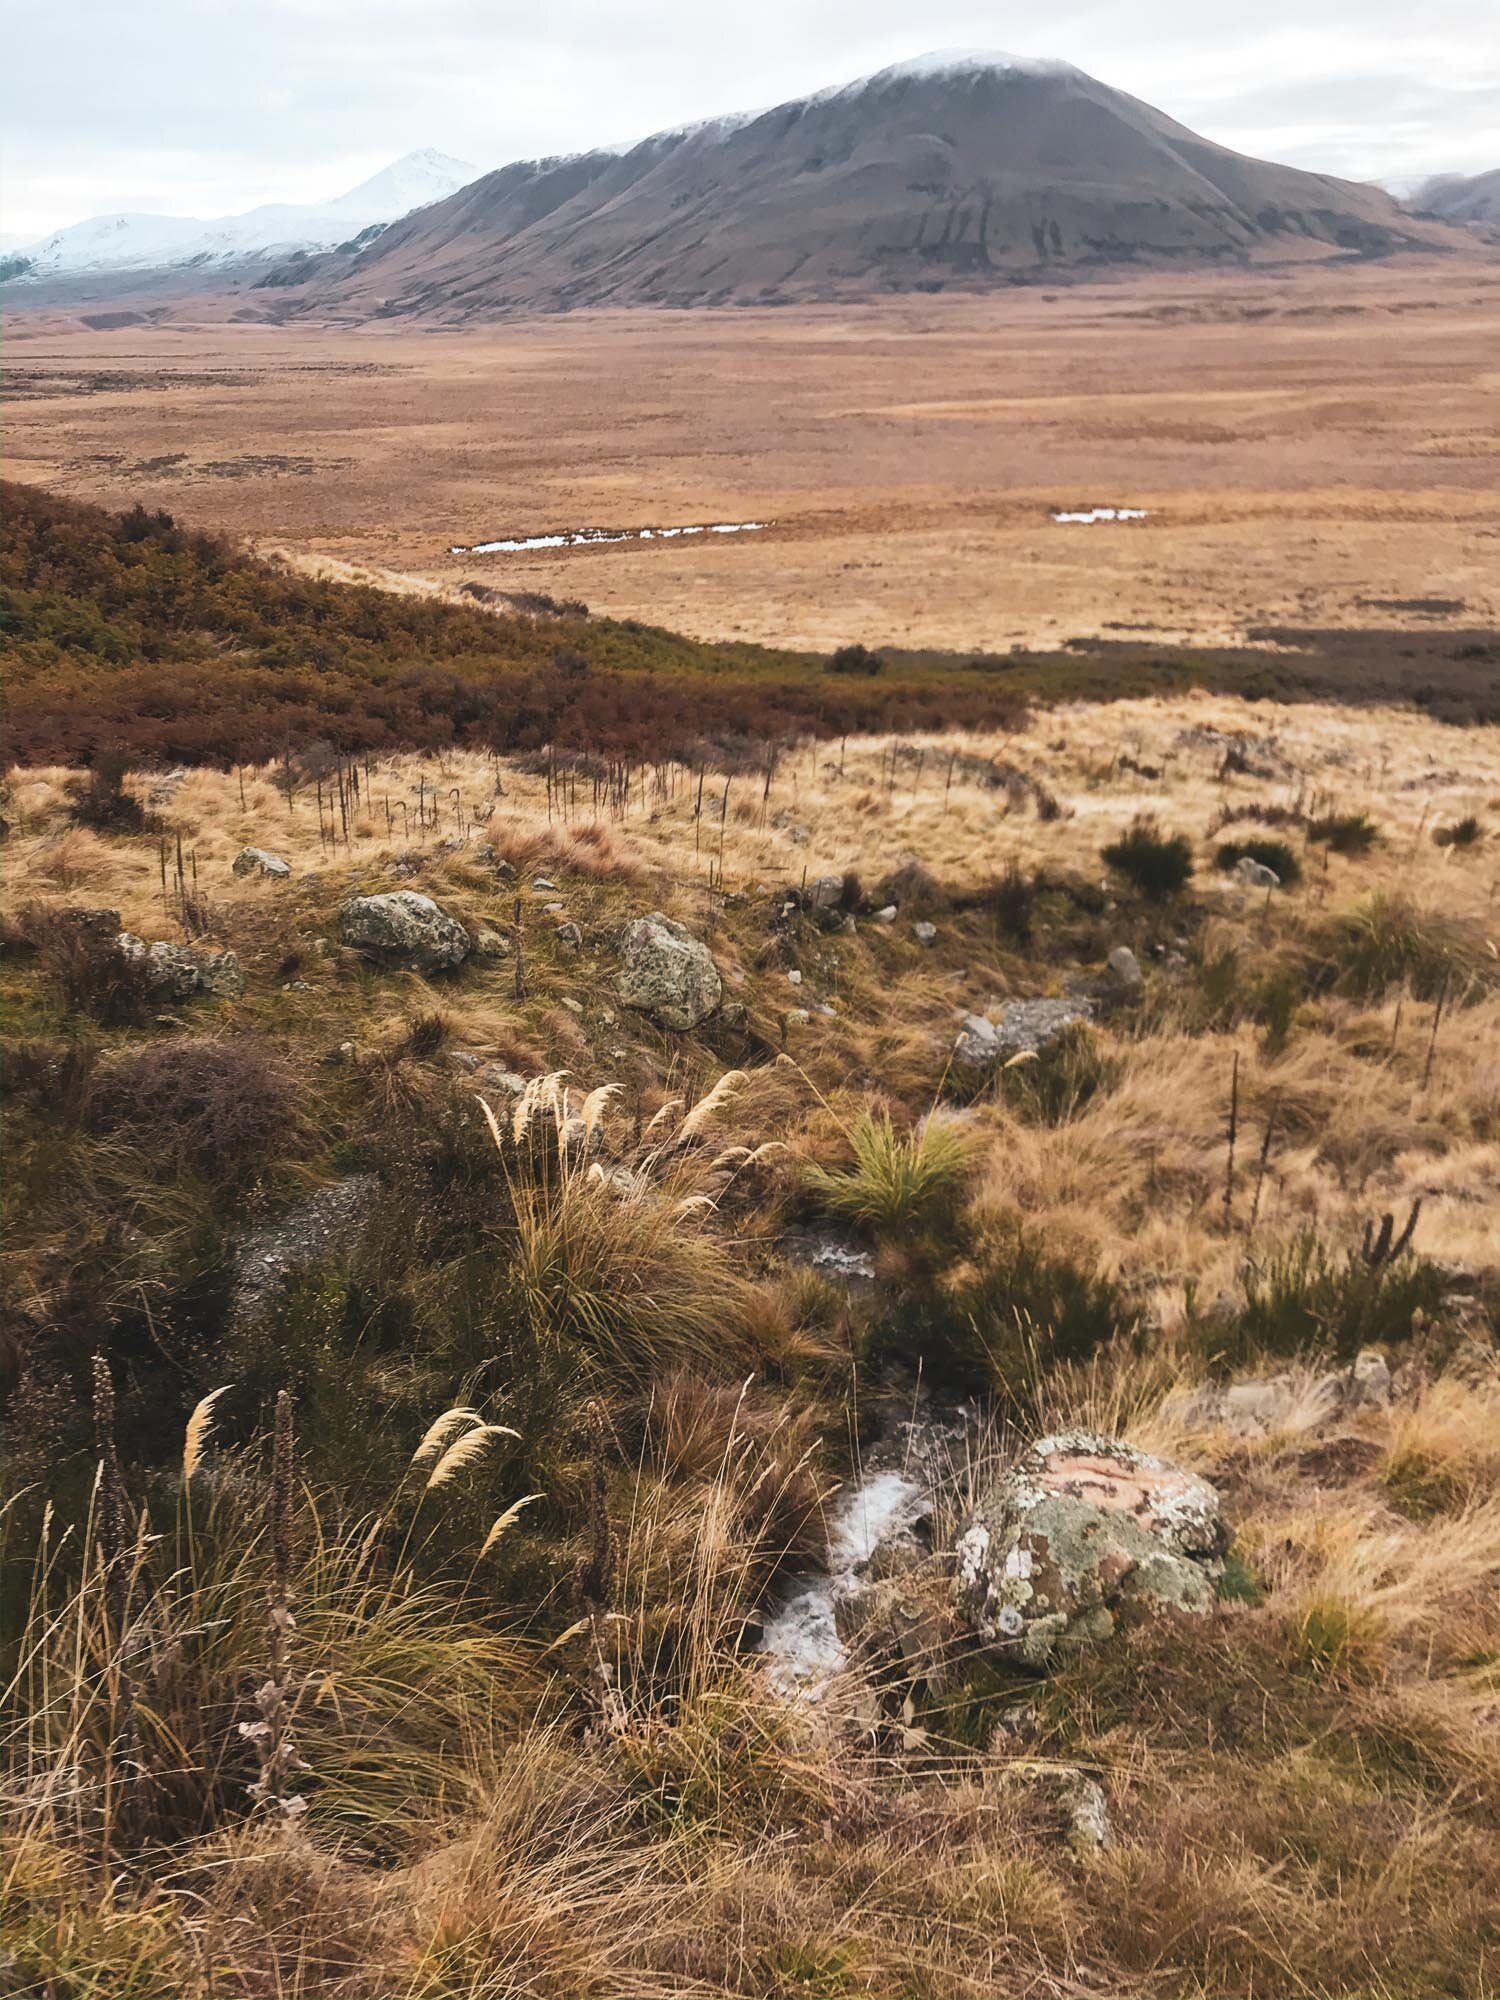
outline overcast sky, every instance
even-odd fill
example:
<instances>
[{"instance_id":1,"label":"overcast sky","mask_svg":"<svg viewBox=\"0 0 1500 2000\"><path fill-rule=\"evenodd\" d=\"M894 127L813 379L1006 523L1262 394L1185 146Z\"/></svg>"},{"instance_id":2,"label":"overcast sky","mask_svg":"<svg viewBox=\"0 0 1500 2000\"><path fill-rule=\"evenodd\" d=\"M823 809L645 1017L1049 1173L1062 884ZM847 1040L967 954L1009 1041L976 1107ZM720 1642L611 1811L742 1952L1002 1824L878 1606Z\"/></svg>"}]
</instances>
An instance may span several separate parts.
<instances>
[{"instance_id":1,"label":"overcast sky","mask_svg":"<svg viewBox=\"0 0 1500 2000\"><path fill-rule=\"evenodd\" d=\"M215 217L271 200L310 200L340 193L407 150L429 145L486 168L514 159L630 138L712 113L771 104L937 47L978 47L1063 57L1231 147L1361 179L1414 179L1436 171L1476 172L1500 165L1500 0L1086 0L980 5L948 0L769 0L723 7L691 0L231 0L3 0L7 70L0 162L0 231L28 238L96 213L128 209Z\"/></svg>"}]
</instances>

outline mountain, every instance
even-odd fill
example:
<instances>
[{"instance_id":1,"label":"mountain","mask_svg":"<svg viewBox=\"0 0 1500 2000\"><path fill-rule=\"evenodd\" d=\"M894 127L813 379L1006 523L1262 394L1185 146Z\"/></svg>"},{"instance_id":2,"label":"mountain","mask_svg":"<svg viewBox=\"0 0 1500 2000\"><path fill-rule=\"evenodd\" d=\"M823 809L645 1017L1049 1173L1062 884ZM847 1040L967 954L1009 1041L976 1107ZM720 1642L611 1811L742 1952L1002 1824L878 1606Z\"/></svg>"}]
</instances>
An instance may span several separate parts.
<instances>
[{"instance_id":1,"label":"mountain","mask_svg":"<svg viewBox=\"0 0 1500 2000\"><path fill-rule=\"evenodd\" d=\"M32 244L20 246L9 261L26 265L17 275L32 279L113 271L128 272L192 266L206 267L282 258L297 252L325 250L348 241L370 225L392 222L422 205L447 197L474 177L477 168L430 149L410 153L346 194L321 203L264 205L238 215L210 220L132 213L99 216L64 228Z\"/></svg>"},{"instance_id":2,"label":"mountain","mask_svg":"<svg viewBox=\"0 0 1500 2000\"><path fill-rule=\"evenodd\" d=\"M768 110L661 133L632 147L508 165L389 229L357 257L312 273L302 299L309 309L456 318L616 304L692 305L854 298L895 291L970 288L1140 264L1209 264L1445 246L1458 239L1404 211L1379 189L1250 159L1213 143L1068 64L979 52L943 52Z\"/></svg>"},{"instance_id":3,"label":"mountain","mask_svg":"<svg viewBox=\"0 0 1500 2000\"><path fill-rule=\"evenodd\" d=\"M1417 214L1435 217L1447 222L1500 225L1500 167L1475 176L1443 175L1424 183L1409 199L1408 206Z\"/></svg>"}]
</instances>

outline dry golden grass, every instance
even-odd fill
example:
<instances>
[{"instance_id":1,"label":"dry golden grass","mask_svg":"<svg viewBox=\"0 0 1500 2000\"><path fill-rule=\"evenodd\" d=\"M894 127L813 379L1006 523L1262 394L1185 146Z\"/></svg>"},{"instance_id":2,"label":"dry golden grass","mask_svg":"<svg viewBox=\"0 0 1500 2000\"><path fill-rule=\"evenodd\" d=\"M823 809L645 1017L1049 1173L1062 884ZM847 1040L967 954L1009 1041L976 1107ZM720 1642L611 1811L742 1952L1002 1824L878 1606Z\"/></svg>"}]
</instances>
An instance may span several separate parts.
<instances>
[{"instance_id":1,"label":"dry golden grass","mask_svg":"<svg viewBox=\"0 0 1500 2000\"><path fill-rule=\"evenodd\" d=\"M474 755L376 764L350 845L324 846L305 790L289 805L273 771L186 774L160 809L250 977L243 1001L195 1003L216 1036L248 1028L301 1050L329 1152L370 1126L414 1144L440 1129L457 1157L441 1197L484 1244L490 1315L436 1364L421 1347L464 1281L458 1257L424 1274L426 1316L357 1362L386 1390L447 1371L396 1441L399 1487L380 1525L307 1526L294 1589L308 1816L293 1829L245 1821L240 1772L142 1862L79 1775L120 1766L121 1645L95 1585L41 1604L7 1725L6 1947L40 1994L359 2000L990 2000L996 1992L1074 2000L1491 2000L1500 1922L1500 1397L1483 1317L1500 1273L1500 991L1494 978L1500 731L1445 729L1419 716L1190 698L1051 712L1018 737L804 746L763 779L733 776L724 833L685 769L648 773L623 819L548 818L545 779ZM1199 1468L1222 1488L1247 1586L1198 1626L1147 1625L1041 1683L1012 1683L960 1646L931 1732L858 1672L811 1708L776 1695L746 1644L771 1578L819 1548L826 1505L872 1413L871 1322L896 1354L917 1304L950 1291L1015 1234L1113 1282L1144 1330L1029 1385L1034 1421L1097 1426ZM1292 1379L1275 1427L1248 1438L1193 1413L1205 1309L1314 1231L1342 1268L1369 1221L1421 1198L1419 1252L1470 1272L1467 1316L1392 1326L1393 1405L1342 1409L1306 1356L1251 1359ZM145 1717L154 1755L175 1731L175 1781L197 1802L260 1675L263 1544L234 1530L257 1478L217 1390L192 1412L159 1575L214 1698ZM1123 941L1140 952L1146 996L1097 1026L1098 1084L1044 1115L1042 1096L987 1088L952 1106L948 1053L963 1011L1053 990ZM153 838L108 840L68 827L63 770L13 776L2 865L12 902L106 904L144 936L172 935ZM672 1039L624 1013L612 994L607 939L626 917L656 907L707 935L750 1030ZM455 980L369 972L336 945L336 903L353 889L417 887L467 922L508 929L520 898L528 978L518 998L512 961L472 961ZM1370 855L1305 859L1305 885L1267 900L1212 871L1220 812L1317 799L1378 822ZM864 912L851 935L779 918L777 891L850 870L869 894L911 854L935 877L932 946ZM1351 977L1339 921L1376 897L1400 953L1427 949L1391 916L1403 900L1466 947L1443 999ZM1104 882L1098 850L1145 810L1194 841L1193 897L1161 911ZM859 1295L777 1257L783 1225L843 1211L880 1247L879 1284ZM1080 1763L1106 1786L1115 1844L1080 1857L1012 1765ZM117 1138L87 1154L93 1196L146 1230L191 1228L190 1190L141 1196ZM56 1269L84 1210L28 1224L8 1267L36 1324L56 1307ZM383 803L458 789L467 844L387 840ZM7 960L7 1003L35 1041L74 1035L29 962ZM1071 885L1028 940L1000 919L1009 865ZM523 1325L548 1376L534 1430L490 1358ZM34 1056L22 1171L58 1179L86 1137L33 1134L50 1076ZM421 1584L410 1509L454 1534L440 1588ZM983 780L991 758L1029 774L1062 808L1056 819ZM287 855L290 883L236 880L229 865L246 842ZM940 1532L1009 1442L997 1431L938 1507ZM519 1101L450 1063L454 1052L523 1069ZM1492 832L1473 849L1436 848L1430 831L1473 812ZM1227 1222L1227 1104L1236 1053L1240 1126ZM999 1716L1035 1708L1024 1748L991 1747ZM552 900L585 932L581 953L554 941ZM1272 776L1220 772L1232 737ZM474 861L482 839L515 863L511 880ZM1290 983L1286 1013L1252 998L1264 979ZM931 1179L933 1135L964 1135ZM1274 1109L1273 1143L1257 1205L1258 1149ZM585 1394L598 1420L584 1448L574 1419Z\"/></svg>"}]
</instances>

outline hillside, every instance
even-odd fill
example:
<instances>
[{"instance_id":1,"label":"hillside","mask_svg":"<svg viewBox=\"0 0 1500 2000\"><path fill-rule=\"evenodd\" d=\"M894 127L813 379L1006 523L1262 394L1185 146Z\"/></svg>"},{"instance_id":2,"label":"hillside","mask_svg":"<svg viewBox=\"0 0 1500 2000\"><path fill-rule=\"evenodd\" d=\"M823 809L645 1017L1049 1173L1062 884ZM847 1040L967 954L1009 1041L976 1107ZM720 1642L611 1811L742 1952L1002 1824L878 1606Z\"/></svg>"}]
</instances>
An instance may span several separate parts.
<instances>
[{"instance_id":1,"label":"hillside","mask_svg":"<svg viewBox=\"0 0 1500 2000\"><path fill-rule=\"evenodd\" d=\"M1497 1120L1500 995L1492 950L1497 737L1399 710L1289 709L1202 694L1076 709L1017 733L862 737L794 750L767 772L661 760L627 787L589 763L463 750L340 761L315 741L239 771L30 768L7 781L0 985L6 1132L0 1791L6 1987L56 2000L994 2000L997 1994L1094 2000L1488 2000L1500 1898ZM986 1633L962 1578L1039 1455L1076 1477L1004 1572L1033 1585ZM1086 1509L1133 1465L1172 1501L1167 1525ZM379 948L353 900L396 897L440 949ZM626 979L637 924L659 952L652 991ZM315 601L290 636L318 659ZM1082 1508L1095 1567L1064 1539Z\"/></svg>"},{"instance_id":2,"label":"hillside","mask_svg":"<svg viewBox=\"0 0 1500 2000\"><path fill-rule=\"evenodd\" d=\"M1445 175L1429 181L1412 196L1409 205L1416 214L1437 218L1447 223L1475 223L1500 226L1500 167L1474 176Z\"/></svg>"},{"instance_id":3,"label":"hillside","mask_svg":"<svg viewBox=\"0 0 1500 2000\"><path fill-rule=\"evenodd\" d=\"M622 153L602 151L508 166L388 233L351 265L314 277L301 302L309 311L372 314L431 313L447 319L617 304L691 306L841 299L1164 264L1178 266L1450 246L1441 227L1412 219L1379 190L1246 158L1201 138L1151 107L1064 64L962 55L929 57L763 112L661 133Z\"/></svg>"},{"instance_id":4,"label":"hillside","mask_svg":"<svg viewBox=\"0 0 1500 2000\"><path fill-rule=\"evenodd\" d=\"M31 243L18 242L0 266L0 276L20 284L14 297L23 303L32 287L46 280L116 273L124 284L134 274L186 268L210 277L217 270L285 258L291 252L327 251L452 193L476 175L475 167L431 149L411 152L344 194L321 202L265 204L240 214L208 220L175 215L116 213L93 217L65 227Z\"/></svg>"}]
</instances>

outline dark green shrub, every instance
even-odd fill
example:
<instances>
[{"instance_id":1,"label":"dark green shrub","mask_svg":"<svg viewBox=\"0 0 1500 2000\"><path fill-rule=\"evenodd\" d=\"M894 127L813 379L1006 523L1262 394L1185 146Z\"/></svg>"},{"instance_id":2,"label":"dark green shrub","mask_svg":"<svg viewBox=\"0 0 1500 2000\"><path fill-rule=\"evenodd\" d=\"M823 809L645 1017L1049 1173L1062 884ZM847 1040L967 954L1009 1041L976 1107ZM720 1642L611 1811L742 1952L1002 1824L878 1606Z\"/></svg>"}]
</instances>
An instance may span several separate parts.
<instances>
[{"instance_id":1,"label":"dark green shrub","mask_svg":"<svg viewBox=\"0 0 1500 2000\"><path fill-rule=\"evenodd\" d=\"M1275 872L1283 888L1294 886L1302 879L1301 863L1293 848L1284 841L1263 837L1253 836L1222 843L1215 852L1215 868L1222 872L1230 872L1243 857L1251 859Z\"/></svg>"},{"instance_id":2,"label":"dark green shrub","mask_svg":"<svg viewBox=\"0 0 1500 2000\"><path fill-rule=\"evenodd\" d=\"M102 833L143 833L159 829L160 817L147 811L137 799L123 789L128 761L122 752L110 750L98 754L86 777L69 780L65 788L69 801L69 816L74 823Z\"/></svg>"},{"instance_id":3,"label":"dark green shrub","mask_svg":"<svg viewBox=\"0 0 1500 2000\"><path fill-rule=\"evenodd\" d=\"M1466 848L1477 844L1484 839L1483 825L1475 815L1469 815L1458 822L1435 828L1433 835L1434 843L1440 847L1451 848Z\"/></svg>"},{"instance_id":4,"label":"dark green shrub","mask_svg":"<svg viewBox=\"0 0 1500 2000\"><path fill-rule=\"evenodd\" d=\"M1136 820L1121 838L1100 850L1104 863L1150 900L1164 901L1181 891L1193 873L1192 848L1185 835L1163 835L1153 820L1145 818Z\"/></svg>"},{"instance_id":5,"label":"dark green shrub","mask_svg":"<svg viewBox=\"0 0 1500 2000\"><path fill-rule=\"evenodd\" d=\"M1443 1275L1431 1261L1411 1252L1372 1266L1357 1252L1334 1252L1310 1229L1262 1263L1248 1263L1245 1275L1246 1306L1232 1326L1215 1329L1206 1336L1207 1357L1216 1370L1246 1367L1266 1356L1289 1358L1319 1354L1347 1362L1366 1345L1393 1343L1410 1337L1414 1310L1431 1313L1442 1300Z\"/></svg>"},{"instance_id":6,"label":"dark green shrub","mask_svg":"<svg viewBox=\"0 0 1500 2000\"><path fill-rule=\"evenodd\" d=\"M826 670L832 674L871 677L877 676L883 670L884 662L878 653L862 644L856 643L838 648L829 658Z\"/></svg>"},{"instance_id":7,"label":"dark green shrub","mask_svg":"<svg viewBox=\"0 0 1500 2000\"><path fill-rule=\"evenodd\" d=\"M876 1356L909 1363L920 1360L928 1371L969 1389L985 1391L1022 1405L1053 1364L1082 1361L1115 1339L1137 1339L1144 1323L1142 1312L1117 1282L1067 1257L1050 1255L1017 1232L1006 1241L985 1247L973 1273L954 1286L929 1291L903 1301L875 1331L873 1346Z\"/></svg>"},{"instance_id":8,"label":"dark green shrub","mask_svg":"<svg viewBox=\"0 0 1500 2000\"><path fill-rule=\"evenodd\" d=\"M1074 1118L1093 1098L1112 1089L1119 1079L1123 1064L1103 1051L1096 1035L1081 1023L1065 1029L1038 1053L1036 1060L998 1071L999 1094L1029 1122L1049 1126L1061 1125Z\"/></svg>"},{"instance_id":9,"label":"dark green shrub","mask_svg":"<svg viewBox=\"0 0 1500 2000\"><path fill-rule=\"evenodd\" d=\"M1329 814L1310 820L1307 829L1308 840L1325 845L1333 852L1343 855L1355 855L1367 853L1379 839L1379 829L1366 814Z\"/></svg>"}]
</instances>

